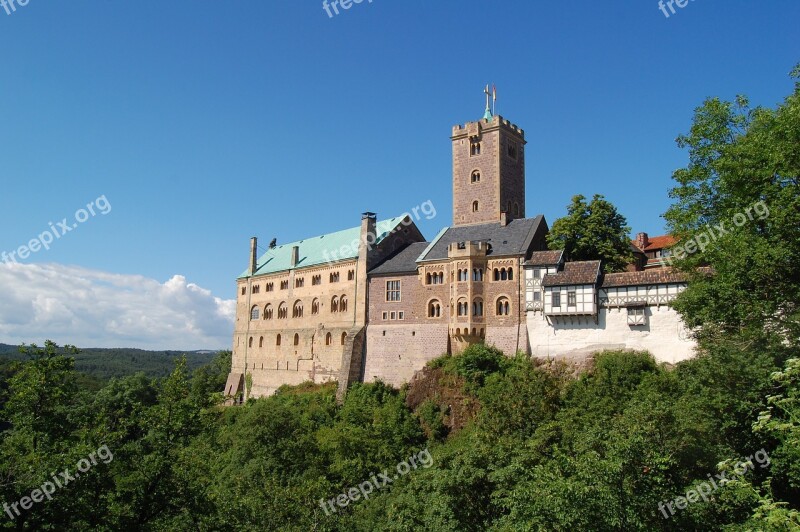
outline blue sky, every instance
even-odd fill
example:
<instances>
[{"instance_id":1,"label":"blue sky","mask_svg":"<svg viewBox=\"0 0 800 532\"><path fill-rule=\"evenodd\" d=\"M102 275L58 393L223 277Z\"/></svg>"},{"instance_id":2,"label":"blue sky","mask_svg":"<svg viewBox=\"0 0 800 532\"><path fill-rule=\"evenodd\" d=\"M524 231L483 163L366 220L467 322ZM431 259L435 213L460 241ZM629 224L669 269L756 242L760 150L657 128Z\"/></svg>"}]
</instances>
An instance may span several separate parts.
<instances>
[{"instance_id":1,"label":"blue sky","mask_svg":"<svg viewBox=\"0 0 800 532\"><path fill-rule=\"evenodd\" d=\"M689 128L693 110L708 96L748 95L755 104L775 107L794 87L787 74L800 59L800 4L795 0L760 2L695 0L666 18L655 0L582 1L366 0L330 19L319 0L119 2L31 0L9 15L0 7L0 207L5 221L0 232L0 251L10 252L103 195L112 210L90 217L50 246L0 273L0 342L41 341L47 337L84 345L195 348L229 347L234 279L247 265L250 235L284 242L356 225L365 209L389 218L431 199L438 215L419 224L428 239L451 220L450 127L481 118L485 83L497 84L498 112L527 131L527 215L544 214L550 223L562 215L573 194L604 194L625 215L634 231L662 234L672 171L686 164L686 153L675 147L674 138ZM190 322L169 319L171 313L194 316Z\"/></svg>"}]
</instances>

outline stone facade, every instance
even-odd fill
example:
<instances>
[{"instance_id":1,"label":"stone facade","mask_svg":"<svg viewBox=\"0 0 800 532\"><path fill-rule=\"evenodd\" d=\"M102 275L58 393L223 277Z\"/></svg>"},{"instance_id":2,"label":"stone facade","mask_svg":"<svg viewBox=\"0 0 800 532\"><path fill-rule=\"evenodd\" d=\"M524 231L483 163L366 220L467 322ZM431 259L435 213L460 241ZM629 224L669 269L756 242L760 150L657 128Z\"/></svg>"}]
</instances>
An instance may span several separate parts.
<instances>
[{"instance_id":1,"label":"stone facade","mask_svg":"<svg viewBox=\"0 0 800 532\"><path fill-rule=\"evenodd\" d=\"M524 131L501 117L496 115L489 121L470 122L463 126L454 126L452 135L453 179L453 224L458 225L493 222L499 222L502 211L510 218L525 218L525 147Z\"/></svg>"}]
</instances>

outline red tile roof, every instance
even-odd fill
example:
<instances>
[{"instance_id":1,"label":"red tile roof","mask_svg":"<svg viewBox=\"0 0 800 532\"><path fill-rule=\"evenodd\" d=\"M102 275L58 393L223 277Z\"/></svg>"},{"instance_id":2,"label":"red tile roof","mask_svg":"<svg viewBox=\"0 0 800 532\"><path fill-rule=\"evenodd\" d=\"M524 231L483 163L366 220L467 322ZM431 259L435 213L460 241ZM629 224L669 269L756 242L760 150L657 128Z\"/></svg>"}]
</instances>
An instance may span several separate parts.
<instances>
[{"instance_id":1,"label":"red tile roof","mask_svg":"<svg viewBox=\"0 0 800 532\"><path fill-rule=\"evenodd\" d=\"M625 286L650 285L656 284L675 283L683 283L687 281L686 275L670 267L641 271L605 274L601 287L605 288Z\"/></svg>"},{"instance_id":2,"label":"red tile roof","mask_svg":"<svg viewBox=\"0 0 800 532\"><path fill-rule=\"evenodd\" d=\"M560 263L563 252L563 250L550 250L548 251L534 251L531 256L531 257L526 263L526 265L539 266L556 265Z\"/></svg>"},{"instance_id":3,"label":"red tile roof","mask_svg":"<svg viewBox=\"0 0 800 532\"><path fill-rule=\"evenodd\" d=\"M670 235L664 235L660 236L648 237L648 245L641 251L652 251L672 247L676 242L677 244L677 239ZM631 240L632 244L636 247L636 240Z\"/></svg>"},{"instance_id":4,"label":"red tile roof","mask_svg":"<svg viewBox=\"0 0 800 532\"><path fill-rule=\"evenodd\" d=\"M585 261L569 262L565 263L563 271L553 274L549 274L545 275L542 282L543 286L554 286L577 285L595 284L600 274L600 267L601 263L598 259L597 261Z\"/></svg>"}]
</instances>

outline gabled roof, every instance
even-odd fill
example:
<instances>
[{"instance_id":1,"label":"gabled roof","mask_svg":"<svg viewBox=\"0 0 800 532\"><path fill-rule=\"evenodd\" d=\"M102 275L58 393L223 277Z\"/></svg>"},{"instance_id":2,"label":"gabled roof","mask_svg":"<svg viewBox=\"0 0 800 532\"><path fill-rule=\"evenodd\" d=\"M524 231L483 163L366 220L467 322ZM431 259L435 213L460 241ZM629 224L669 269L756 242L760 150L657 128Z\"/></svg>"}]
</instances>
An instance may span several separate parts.
<instances>
[{"instance_id":1,"label":"gabled roof","mask_svg":"<svg viewBox=\"0 0 800 532\"><path fill-rule=\"evenodd\" d=\"M450 227L441 235L424 255L419 257L419 261L430 261L448 259L448 245L455 242L482 241L487 241L491 246L490 256L515 256L526 255L538 228L543 221L542 214L533 218L515 219L503 226L498 222L482 224Z\"/></svg>"},{"instance_id":2,"label":"gabled roof","mask_svg":"<svg viewBox=\"0 0 800 532\"><path fill-rule=\"evenodd\" d=\"M361 236L361 226L280 245L263 254L257 263L257 268L252 277L294 269L291 265L291 253L294 246L299 246L299 256L298 263L294 268L302 268L341 260L354 259L358 257L358 242ZM406 216L401 216L377 222L376 227L377 245L401 224ZM239 276L240 279L250 277L248 269Z\"/></svg>"},{"instance_id":3,"label":"gabled roof","mask_svg":"<svg viewBox=\"0 0 800 532\"><path fill-rule=\"evenodd\" d=\"M550 266L560 264L564 250L550 250L548 251L534 251L531 256L531 258L524 264L532 266Z\"/></svg>"},{"instance_id":4,"label":"gabled roof","mask_svg":"<svg viewBox=\"0 0 800 532\"><path fill-rule=\"evenodd\" d=\"M418 242L409 245L398 253L386 260L376 267L369 271L369 275L397 274L416 273L417 269L417 259L422 252L426 249L429 244L428 242Z\"/></svg>"},{"instance_id":5,"label":"gabled roof","mask_svg":"<svg viewBox=\"0 0 800 532\"><path fill-rule=\"evenodd\" d=\"M597 260L593 261L584 261L568 262L564 264L563 270L557 273L545 275L542 282L542 286L555 286L578 285L596 284L600 274L601 261Z\"/></svg>"},{"instance_id":6,"label":"gabled roof","mask_svg":"<svg viewBox=\"0 0 800 532\"><path fill-rule=\"evenodd\" d=\"M628 286L648 285L672 283L684 283L688 280L685 274L671 267L640 271L605 274L601 287L606 288Z\"/></svg>"},{"instance_id":7,"label":"gabled roof","mask_svg":"<svg viewBox=\"0 0 800 532\"><path fill-rule=\"evenodd\" d=\"M677 241L673 236L669 235L661 235L663 236L648 237L648 241L647 245L641 251L653 251L668 248L674 245ZM631 240L632 244L637 250L641 248L636 247L636 240Z\"/></svg>"}]
</instances>

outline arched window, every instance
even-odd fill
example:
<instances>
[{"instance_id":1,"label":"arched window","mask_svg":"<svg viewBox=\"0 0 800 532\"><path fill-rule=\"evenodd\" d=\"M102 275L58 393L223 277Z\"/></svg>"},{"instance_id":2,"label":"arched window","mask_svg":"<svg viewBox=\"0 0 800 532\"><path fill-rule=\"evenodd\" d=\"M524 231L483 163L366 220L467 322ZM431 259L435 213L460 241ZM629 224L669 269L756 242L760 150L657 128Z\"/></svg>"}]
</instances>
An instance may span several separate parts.
<instances>
[{"instance_id":1,"label":"arched window","mask_svg":"<svg viewBox=\"0 0 800 532\"><path fill-rule=\"evenodd\" d=\"M508 316L510 313L510 306L509 301L506 297L502 297L497 300L496 309L496 314L499 316Z\"/></svg>"},{"instance_id":2,"label":"arched window","mask_svg":"<svg viewBox=\"0 0 800 532\"><path fill-rule=\"evenodd\" d=\"M466 300L460 300L458 303L458 316L464 316L468 315L468 304Z\"/></svg>"},{"instance_id":3,"label":"arched window","mask_svg":"<svg viewBox=\"0 0 800 532\"><path fill-rule=\"evenodd\" d=\"M499 281L500 279L500 270L496 268L494 270L494 279L495 281Z\"/></svg>"},{"instance_id":4,"label":"arched window","mask_svg":"<svg viewBox=\"0 0 800 532\"><path fill-rule=\"evenodd\" d=\"M258 320L259 318L259 308L258 306L254 306L251 308L251 312L250 316L251 320Z\"/></svg>"},{"instance_id":5,"label":"arched window","mask_svg":"<svg viewBox=\"0 0 800 532\"><path fill-rule=\"evenodd\" d=\"M265 337L261 336L259 342L259 348L263 348L264 338Z\"/></svg>"},{"instance_id":6,"label":"arched window","mask_svg":"<svg viewBox=\"0 0 800 532\"><path fill-rule=\"evenodd\" d=\"M329 346L330 345L332 344L332 335L330 332L326 334L325 345Z\"/></svg>"},{"instance_id":7,"label":"arched window","mask_svg":"<svg viewBox=\"0 0 800 532\"><path fill-rule=\"evenodd\" d=\"M312 304L311 311L313 315L315 315L319 313L319 300L315 298L312 302Z\"/></svg>"},{"instance_id":8,"label":"arched window","mask_svg":"<svg viewBox=\"0 0 800 532\"><path fill-rule=\"evenodd\" d=\"M478 212L479 208L479 202L476 200L477 201L473 201L472 207L472 211L474 212Z\"/></svg>"},{"instance_id":9,"label":"arched window","mask_svg":"<svg viewBox=\"0 0 800 532\"><path fill-rule=\"evenodd\" d=\"M508 270L508 280L513 280L513 270L514 269L510 268Z\"/></svg>"},{"instance_id":10,"label":"arched window","mask_svg":"<svg viewBox=\"0 0 800 532\"><path fill-rule=\"evenodd\" d=\"M428 306L428 317L437 318L441 316L441 303L437 300L432 300Z\"/></svg>"},{"instance_id":11,"label":"arched window","mask_svg":"<svg viewBox=\"0 0 800 532\"><path fill-rule=\"evenodd\" d=\"M471 156L475 156L480 155L481 151L481 143L477 141L472 141L470 144L470 152Z\"/></svg>"},{"instance_id":12,"label":"arched window","mask_svg":"<svg viewBox=\"0 0 800 532\"><path fill-rule=\"evenodd\" d=\"M343 332L341 336L341 345L345 345L345 342L347 338L347 333L345 332Z\"/></svg>"},{"instance_id":13,"label":"arched window","mask_svg":"<svg viewBox=\"0 0 800 532\"><path fill-rule=\"evenodd\" d=\"M288 316L288 307L286 303L285 302L281 302L278 308L278 319L286 319Z\"/></svg>"},{"instance_id":14,"label":"arched window","mask_svg":"<svg viewBox=\"0 0 800 532\"><path fill-rule=\"evenodd\" d=\"M432 277L431 273L427 273L426 276L426 284L430 285L431 283L432 285Z\"/></svg>"},{"instance_id":15,"label":"arched window","mask_svg":"<svg viewBox=\"0 0 800 532\"><path fill-rule=\"evenodd\" d=\"M514 212L515 216L521 216L521 211L519 203L515 202L514 205Z\"/></svg>"},{"instance_id":16,"label":"arched window","mask_svg":"<svg viewBox=\"0 0 800 532\"><path fill-rule=\"evenodd\" d=\"M276 346L281 346L281 334L278 334L276 338Z\"/></svg>"},{"instance_id":17,"label":"arched window","mask_svg":"<svg viewBox=\"0 0 800 532\"><path fill-rule=\"evenodd\" d=\"M473 303L473 316L483 316L483 301L480 299L476 299Z\"/></svg>"},{"instance_id":18,"label":"arched window","mask_svg":"<svg viewBox=\"0 0 800 532\"><path fill-rule=\"evenodd\" d=\"M303 317L303 307L302 303L300 300L296 301L293 307L293 318L299 318Z\"/></svg>"},{"instance_id":19,"label":"arched window","mask_svg":"<svg viewBox=\"0 0 800 532\"><path fill-rule=\"evenodd\" d=\"M265 320L269 320L273 319L273 310L272 305L268 304L265 306L264 313L264 318Z\"/></svg>"},{"instance_id":20,"label":"arched window","mask_svg":"<svg viewBox=\"0 0 800 532\"><path fill-rule=\"evenodd\" d=\"M296 333L294 336L294 346L298 346L299 344L300 339L299 334Z\"/></svg>"},{"instance_id":21,"label":"arched window","mask_svg":"<svg viewBox=\"0 0 800 532\"><path fill-rule=\"evenodd\" d=\"M254 338L250 336L248 345L251 349L253 346L253 342Z\"/></svg>"},{"instance_id":22,"label":"arched window","mask_svg":"<svg viewBox=\"0 0 800 532\"><path fill-rule=\"evenodd\" d=\"M348 302L347 297L344 295L340 297L339 308L340 312L346 312L347 310L347 306Z\"/></svg>"},{"instance_id":23,"label":"arched window","mask_svg":"<svg viewBox=\"0 0 800 532\"><path fill-rule=\"evenodd\" d=\"M472 183L476 183L480 182L481 178L481 174L480 171L476 170L472 172L471 177L471 181Z\"/></svg>"},{"instance_id":24,"label":"arched window","mask_svg":"<svg viewBox=\"0 0 800 532\"><path fill-rule=\"evenodd\" d=\"M331 313L335 313L339 311L339 301L337 296L333 296L331 302Z\"/></svg>"},{"instance_id":25,"label":"arched window","mask_svg":"<svg viewBox=\"0 0 800 532\"><path fill-rule=\"evenodd\" d=\"M444 280L444 274L443 272L439 272L438 275L438 284L443 284Z\"/></svg>"}]
</instances>

